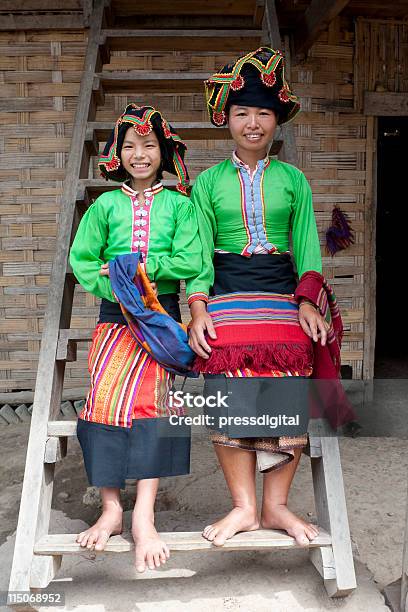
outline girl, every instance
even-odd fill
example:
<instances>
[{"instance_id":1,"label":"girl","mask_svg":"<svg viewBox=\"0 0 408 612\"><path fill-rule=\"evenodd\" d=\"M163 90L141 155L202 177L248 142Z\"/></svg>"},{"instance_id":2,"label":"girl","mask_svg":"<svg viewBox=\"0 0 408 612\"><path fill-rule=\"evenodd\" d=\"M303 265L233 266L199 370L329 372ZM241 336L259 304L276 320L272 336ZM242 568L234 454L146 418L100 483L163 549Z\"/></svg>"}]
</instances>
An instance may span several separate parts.
<instances>
[{"instance_id":1,"label":"girl","mask_svg":"<svg viewBox=\"0 0 408 612\"><path fill-rule=\"evenodd\" d=\"M321 280L321 255L309 184L301 171L292 165L270 158L268 152L277 126L294 118L300 109L298 98L291 92L284 75L284 59L280 52L264 47L239 58L234 65L227 65L206 82L207 105L212 123L219 127L228 124L235 146L232 157L205 171L196 179L191 196L199 216L199 231L203 246L204 268L193 284L194 294L190 296L192 319L189 344L198 356L195 367L212 379L261 377L270 381L268 403L274 401L273 377L309 377L313 369L313 344L320 338L322 348L326 344L327 324L311 299L295 299L296 279L289 252L289 234L292 233L293 255L299 277L303 279L312 273ZM203 536L219 546L239 531L255 530L259 527L285 530L301 545L306 545L318 534L317 527L294 515L287 507L288 492L303 448L307 442L307 435L254 438L248 437L237 438L224 432L213 431L211 436L233 500L233 509L227 516L204 528ZM265 473L261 517L258 516L255 486L255 469L257 458L259 470ZM245 407L250 414L262 395L254 393Z\"/></svg>"},{"instance_id":2,"label":"girl","mask_svg":"<svg viewBox=\"0 0 408 612\"><path fill-rule=\"evenodd\" d=\"M111 534L121 534L123 512L120 500L120 488L124 488L126 478L137 479L137 497L132 517L132 532L136 548L136 569L142 572L147 564L150 569L161 566L169 556L168 547L160 539L154 525L154 505L160 477L189 474L190 436L159 436L158 426L177 410L168 407L168 396L174 377L141 348L130 332L112 289L109 276L109 261L120 255L137 252L142 253L147 275L157 293L159 302L176 321L181 321L178 299L179 281L185 278L188 295L191 282L201 269L202 256L194 208L185 195L189 177L183 160L186 147L158 110L148 106L140 107L130 103L116 122L99 162L102 175L111 180L124 182L120 188L102 194L90 207L81 221L71 249L70 260L75 276L85 289L102 299L98 324L95 330L88 360L91 377L91 386L86 403L78 419L77 435L82 448L87 475L91 485L100 487L103 511L95 525L78 535L77 541L87 549L103 550ZM179 176L178 193L165 189L160 181L163 170Z\"/></svg>"}]
</instances>

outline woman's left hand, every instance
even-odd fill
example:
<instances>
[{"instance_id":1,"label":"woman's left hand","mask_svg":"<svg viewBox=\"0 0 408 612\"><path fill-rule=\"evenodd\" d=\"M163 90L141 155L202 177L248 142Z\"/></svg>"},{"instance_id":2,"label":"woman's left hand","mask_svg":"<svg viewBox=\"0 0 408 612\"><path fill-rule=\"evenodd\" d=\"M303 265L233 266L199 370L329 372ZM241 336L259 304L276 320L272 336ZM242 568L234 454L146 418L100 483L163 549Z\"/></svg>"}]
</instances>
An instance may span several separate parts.
<instances>
[{"instance_id":1,"label":"woman's left hand","mask_svg":"<svg viewBox=\"0 0 408 612\"><path fill-rule=\"evenodd\" d=\"M306 334L316 342L317 342L320 336L322 346L325 346L327 339L327 331L329 326L318 311L310 304L304 302L300 304L299 311L299 321L302 328Z\"/></svg>"}]
</instances>

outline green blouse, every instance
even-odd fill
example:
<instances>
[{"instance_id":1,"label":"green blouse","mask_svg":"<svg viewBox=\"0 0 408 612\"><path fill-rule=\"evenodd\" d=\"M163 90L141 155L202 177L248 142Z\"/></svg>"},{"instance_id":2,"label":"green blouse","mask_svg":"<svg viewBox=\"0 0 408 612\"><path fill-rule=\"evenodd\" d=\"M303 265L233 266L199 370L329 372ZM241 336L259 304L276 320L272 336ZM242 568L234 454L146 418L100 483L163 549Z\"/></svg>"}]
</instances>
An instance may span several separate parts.
<instances>
[{"instance_id":1,"label":"green blouse","mask_svg":"<svg viewBox=\"0 0 408 612\"><path fill-rule=\"evenodd\" d=\"M144 206L139 203L138 194L125 184L120 189L103 193L89 208L80 222L70 253L70 263L77 279L86 290L97 296L115 302L109 277L100 275L101 265L112 260L118 255L138 251L143 253L149 280L157 282L158 294L175 293L179 292L179 281L185 279L187 295L191 294L191 283L202 269L202 251L194 207L188 198L178 193L166 189L159 183L152 188L144 191L145 201Z\"/></svg>"},{"instance_id":2,"label":"green blouse","mask_svg":"<svg viewBox=\"0 0 408 612\"><path fill-rule=\"evenodd\" d=\"M250 256L255 252L274 253L288 252L290 232L292 236L293 255L299 277L308 270L322 271L321 253L312 201L312 192L305 175L297 168L287 163L270 158L260 160L252 176L248 167L234 154L232 159L228 159L204 171L197 177L192 190L191 199L197 210L200 237L203 247L203 266L201 272L191 283L190 303L196 299L207 299L214 277L212 258L215 250Z\"/></svg>"}]
</instances>

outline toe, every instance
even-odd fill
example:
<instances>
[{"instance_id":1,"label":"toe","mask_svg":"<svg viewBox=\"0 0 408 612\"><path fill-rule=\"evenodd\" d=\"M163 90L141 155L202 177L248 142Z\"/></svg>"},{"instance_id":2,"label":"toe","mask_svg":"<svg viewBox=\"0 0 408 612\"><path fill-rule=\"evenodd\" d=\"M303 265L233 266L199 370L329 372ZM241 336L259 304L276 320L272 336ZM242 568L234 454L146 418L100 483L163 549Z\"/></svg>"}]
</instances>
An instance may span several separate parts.
<instances>
[{"instance_id":1,"label":"toe","mask_svg":"<svg viewBox=\"0 0 408 612\"><path fill-rule=\"evenodd\" d=\"M95 543L95 550L101 551L104 550L109 539L109 535L106 533L102 533L104 534L100 534Z\"/></svg>"},{"instance_id":2,"label":"toe","mask_svg":"<svg viewBox=\"0 0 408 612\"><path fill-rule=\"evenodd\" d=\"M146 556L146 558L147 564L149 569L153 570L155 567L154 558L152 553L148 553Z\"/></svg>"},{"instance_id":3,"label":"toe","mask_svg":"<svg viewBox=\"0 0 408 612\"><path fill-rule=\"evenodd\" d=\"M135 565L138 572L144 572L146 568L144 554L141 552L136 552Z\"/></svg>"},{"instance_id":4,"label":"toe","mask_svg":"<svg viewBox=\"0 0 408 612\"><path fill-rule=\"evenodd\" d=\"M156 553L153 555L154 563L155 567L158 568L160 567L161 563L160 557L160 553Z\"/></svg>"},{"instance_id":5,"label":"toe","mask_svg":"<svg viewBox=\"0 0 408 612\"><path fill-rule=\"evenodd\" d=\"M219 546L225 545L226 537L223 533L217 533L213 539L213 541L214 545Z\"/></svg>"},{"instance_id":6,"label":"toe","mask_svg":"<svg viewBox=\"0 0 408 612\"><path fill-rule=\"evenodd\" d=\"M163 544L163 549L166 559L169 559L170 557L170 552L168 546L165 544Z\"/></svg>"},{"instance_id":7,"label":"toe","mask_svg":"<svg viewBox=\"0 0 408 612\"><path fill-rule=\"evenodd\" d=\"M216 536L217 534L217 530L214 528L213 528L209 530L206 537L207 537L208 540L212 542Z\"/></svg>"}]
</instances>

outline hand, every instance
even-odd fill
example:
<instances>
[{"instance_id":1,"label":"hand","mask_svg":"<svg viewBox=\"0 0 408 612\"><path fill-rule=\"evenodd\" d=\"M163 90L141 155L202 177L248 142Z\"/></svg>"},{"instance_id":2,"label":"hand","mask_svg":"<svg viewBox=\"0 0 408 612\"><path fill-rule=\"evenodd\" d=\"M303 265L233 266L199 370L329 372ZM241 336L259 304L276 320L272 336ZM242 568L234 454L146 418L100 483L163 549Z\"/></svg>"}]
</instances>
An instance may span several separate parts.
<instances>
[{"instance_id":1,"label":"hand","mask_svg":"<svg viewBox=\"0 0 408 612\"><path fill-rule=\"evenodd\" d=\"M154 292L156 297L157 297L158 293L157 284L154 282L150 282L151 288L152 288Z\"/></svg>"},{"instance_id":2,"label":"hand","mask_svg":"<svg viewBox=\"0 0 408 612\"><path fill-rule=\"evenodd\" d=\"M206 309L204 302L200 301L195 301L191 306L192 321L189 327L189 344L193 351L199 356L205 359L209 358L211 352L211 348L206 341L205 336L206 331L211 339L216 339L217 337L212 320Z\"/></svg>"},{"instance_id":3,"label":"hand","mask_svg":"<svg viewBox=\"0 0 408 612\"><path fill-rule=\"evenodd\" d=\"M108 276L109 278L109 263L107 263L102 265L100 271L100 275L104 276Z\"/></svg>"},{"instance_id":4,"label":"hand","mask_svg":"<svg viewBox=\"0 0 408 612\"><path fill-rule=\"evenodd\" d=\"M299 308L299 321L302 328L306 334L316 342L317 342L320 336L322 346L325 346L327 339L327 333L329 326L318 311L310 304L303 302Z\"/></svg>"}]
</instances>

